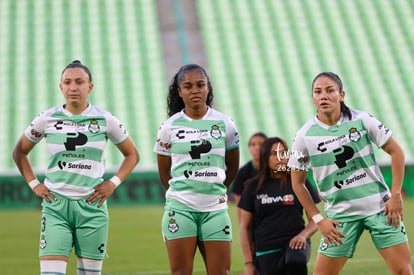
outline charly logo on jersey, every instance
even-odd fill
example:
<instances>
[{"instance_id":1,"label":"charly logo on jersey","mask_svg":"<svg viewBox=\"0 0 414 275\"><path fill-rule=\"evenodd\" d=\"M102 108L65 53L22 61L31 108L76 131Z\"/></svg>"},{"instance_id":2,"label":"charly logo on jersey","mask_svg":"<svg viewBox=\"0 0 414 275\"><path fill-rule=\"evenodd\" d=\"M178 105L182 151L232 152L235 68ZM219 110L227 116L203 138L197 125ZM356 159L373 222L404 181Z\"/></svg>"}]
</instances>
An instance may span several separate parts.
<instances>
[{"instance_id":1,"label":"charly logo on jersey","mask_svg":"<svg viewBox=\"0 0 414 275\"><path fill-rule=\"evenodd\" d=\"M185 130L178 130L177 134L176 135L177 138L180 139L184 139L185 137Z\"/></svg>"},{"instance_id":2,"label":"charly logo on jersey","mask_svg":"<svg viewBox=\"0 0 414 275\"><path fill-rule=\"evenodd\" d=\"M55 129L58 130L62 130L63 129L62 124L63 126L63 121L60 120L58 121L54 124Z\"/></svg>"},{"instance_id":3,"label":"charly logo on jersey","mask_svg":"<svg viewBox=\"0 0 414 275\"><path fill-rule=\"evenodd\" d=\"M349 139L354 142L356 142L361 139L361 133L356 129L358 128L353 127L349 129Z\"/></svg>"},{"instance_id":4,"label":"charly logo on jersey","mask_svg":"<svg viewBox=\"0 0 414 275\"><path fill-rule=\"evenodd\" d=\"M56 130L63 130L64 127L68 127L72 129L75 128L80 131L82 131L85 129L86 125L87 124L82 123L78 123L70 121L67 121L59 120L52 126L54 126Z\"/></svg>"},{"instance_id":5,"label":"charly logo on jersey","mask_svg":"<svg viewBox=\"0 0 414 275\"><path fill-rule=\"evenodd\" d=\"M105 249L105 245L106 244L102 243L97 247L99 248L97 248L100 253L104 253L105 251L104 247Z\"/></svg>"},{"instance_id":6,"label":"charly logo on jersey","mask_svg":"<svg viewBox=\"0 0 414 275\"><path fill-rule=\"evenodd\" d=\"M231 231L230 229L231 229L229 225L225 225L223 229L221 230L223 231L225 235L230 235Z\"/></svg>"},{"instance_id":7,"label":"charly logo on jersey","mask_svg":"<svg viewBox=\"0 0 414 275\"><path fill-rule=\"evenodd\" d=\"M100 131L100 127L98 123L98 120L94 119L92 119L89 124L88 129L91 133L95 134L99 132Z\"/></svg>"},{"instance_id":8,"label":"charly logo on jersey","mask_svg":"<svg viewBox=\"0 0 414 275\"><path fill-rule=\"evenodd\" d=\"M211 137L213 137L215 139L220 139L218 138L222 137L222 133L221 130L220 130L218 125L213 125L211 128L210 133Z\"/></svg>"},{"instance_id":9,"label":"charly logo on jersey","mask_svg":"<svg viewBox=\"0 0 414 275\"><path fill-rule=\"evenodd\" d=\"M342 139L346 138L346 135L340 135L342 136L335 137L325 141L320 142L317 147L317 150L323 153L323 152L327 151L327 145L331 144L335 142L337 143L341 141Z\"/></svg>"}]
</instances>

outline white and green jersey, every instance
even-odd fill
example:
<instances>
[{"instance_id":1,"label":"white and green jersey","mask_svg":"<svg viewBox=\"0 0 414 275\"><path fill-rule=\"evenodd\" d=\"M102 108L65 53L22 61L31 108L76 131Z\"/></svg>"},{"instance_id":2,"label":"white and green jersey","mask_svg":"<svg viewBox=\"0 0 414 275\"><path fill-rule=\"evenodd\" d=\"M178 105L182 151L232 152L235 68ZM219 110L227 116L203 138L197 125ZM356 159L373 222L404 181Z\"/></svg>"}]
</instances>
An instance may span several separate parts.
<instances>
[{"instance_id":1,"label":"white and green jersey","mask_svg":"<svg viewBox=\"0 0 414 275\"><path fill-rule=\"evenodd\" d=\"M346 221L356 220L366 216L376 214L384 209L385 202L390 196L389 189L384 180L376 161L372 144L382 147L388 141L392 134L390 130L370 114L356 110L351 110L352 116L351 120L342 115L338 123L333 126L325 125L315 117L306 123L296 134L288 165L292 169L305 170L312 169L314 179L321 197L325 202L325 210L328 218Z\"/></svg>"},{"instance_id":2,"label":"white and green jersey","mask_svg":"<svg viewBox=\"0 0 414 275\"><path fill-rule=\"evenodd\" d=\"M158 132L157 140L154 146L154 152L158 154L171 157L171 173L172 177L169 182L170 186L166 193L166 206L173 205L180 208L205 212L223 209L227 209L227 189L224 183L226 177L225 170L225 157L226 151L234 149L239 146L239 138L236 126L232 120L227 116L211 108L210 107L203 118L198 120L191 119L182 111L172 116L162 124Z\"/></svg>"},{"instance_id":3,"label":"white and green jersey","mask_svg":"<svg viewBox=\"0 0 414 275\"><path fill-rule=\"evenodd\" d=\"M117 118L106 111L89 104L88 108L79 115L74 115L69 112L61 105L50 109L38 115L25 130L25 135L31 142L38 143L41 139L45 138L47 145L50 161L46 173L44 184L51 190L72 199L80 199L92 193L95 186L102 182L102 177L104 173L105 151L108 138L115 144L123 142L129 135Z\"/></svg>"}]
</instances>

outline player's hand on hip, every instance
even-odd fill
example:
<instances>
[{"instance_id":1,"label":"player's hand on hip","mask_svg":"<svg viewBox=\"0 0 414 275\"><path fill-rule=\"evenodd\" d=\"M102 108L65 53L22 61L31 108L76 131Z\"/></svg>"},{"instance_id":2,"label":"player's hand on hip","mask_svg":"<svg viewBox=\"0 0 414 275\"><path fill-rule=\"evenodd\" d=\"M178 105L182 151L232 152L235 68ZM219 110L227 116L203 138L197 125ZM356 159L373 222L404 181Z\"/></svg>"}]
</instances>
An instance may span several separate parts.
<instances>
[{"instance_id":1,"label":"player's hand on hip","mask_svg":"<svg viewBox=\"0 0 414 275\"><path fill-rule=\"evenodd\" d=\"M400 194L393 194L390 199L386 202L384 210L384 214L387 215L387 224L391 225L395 227L399 226L401 221L403 220L403 202L402 195Z\"/></svg>"},{"instance_id":2,"label":"player's hand on hip","mask_svg":"<svg viewBox=\"0 0 414 275\"><path fill-rule=\"evenodd\" d=\"M343 238L346 236L336 228L340 226L340 224L338 221L334 220L324 219L317 224L317 227L327 243L339 245L339 244L343 243Z\"/></svg>"},{"instance_id":3,"label":"player's hand on hip","mask_svg":"<svg viewBox=\"0 0 414 275\"><path fill-rule=\"evenodd\" d=\"M102 183L95 187L95 192L87 199L87 203L93 203L98 200L100 200L98 207L102 206L109 196L113 193L116 188L116 187L112 182L108 181L103 181Z\"/></svg>"},{"instance_id":4,"label":"player's hand on hip","mask_svg":"<svg viewBox=\"0 0 414 275\"><path fill-rule=\"evenodd\" d=\"M43 199L47 202L50 203L52 199L53 200L57 200L57 199L44 184L39 184L33 188L33 190L37 196Z\"/></svg>"}]
</instances>

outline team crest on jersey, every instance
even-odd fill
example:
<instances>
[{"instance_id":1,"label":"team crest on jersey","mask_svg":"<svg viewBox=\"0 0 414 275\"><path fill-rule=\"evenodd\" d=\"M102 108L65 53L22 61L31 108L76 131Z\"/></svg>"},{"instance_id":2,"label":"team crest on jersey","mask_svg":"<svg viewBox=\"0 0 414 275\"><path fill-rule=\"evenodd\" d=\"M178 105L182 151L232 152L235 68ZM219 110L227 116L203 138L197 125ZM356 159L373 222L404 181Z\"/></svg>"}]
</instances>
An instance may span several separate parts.
<instances>
[{"instance_id":1,"label":"team crest on jersey","mask_svg":"<svg viewBox=\"0 0 414 275\"><path fill-rule=\"evenodd\" d=\"M217 139L221 137L222 136L222 132L220 130L218 125L213 125L211 128L210 134L213 138Z\"/></svg>"},{"instance_id":2,"label":"team crest on jersey","mask_svg":"<svg viewBox=\"0 0 414 275\"><path fill-rule=\"evenodd\" d=\"M361 137L361 135L355 127L353 127L349 129L349 139L354 142L358 141Z\"/></svg>"},{"instance_id":3,"label":"team crest on jersey","mask_svg":"<svg viewBox=\"0 0 414 275\"><path fill-rule=\"evenodd\" d=\"M43 249L47 246L47 244L46 239L44 235L41 235L40 244L40 248Z\"/></svg>"},{"instance_id":4,"label":"team crest on jersey","mask_svg":"<svg viewBox=\"0 0 414 275\"><path fill-rule=\"evenodd\" d=\"M88 129L91 133L95 134L99 132L100 130L100 126L98 125L98 121L96 119L92 119L89 124Z\"/></svg>"},{"instance_id":5,"label":"team crest on jersey","mask_svg":"<svg viewBox=\"0 0 414 275\"><path fill-rule=\"evenodd\" d=\"M178 231L179 229L179 228L178 224L177 224L175 219L171 218L169 221L168 230L172 233L174 233Z\"/></svg>"}]
</instances>

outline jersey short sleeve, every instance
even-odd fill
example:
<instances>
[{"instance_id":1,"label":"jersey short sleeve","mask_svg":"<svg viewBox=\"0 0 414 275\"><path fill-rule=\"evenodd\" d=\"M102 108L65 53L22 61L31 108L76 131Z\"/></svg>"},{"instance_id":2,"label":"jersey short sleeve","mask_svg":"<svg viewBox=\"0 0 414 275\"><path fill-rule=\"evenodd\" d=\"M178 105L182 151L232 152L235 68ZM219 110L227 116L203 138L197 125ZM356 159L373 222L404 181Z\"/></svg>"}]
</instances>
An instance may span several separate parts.
<instances>
[{"instance_id":1,"label":"jersey short sleeve","mask_svg":"<svg viewBox=\"0 0 414 275\"><path fill-rule=\"evenodd\" d=\"M38 143L45 135L45 131L47 123L47 113L43 112L33 119L29 126L25 129L24 134L30 141L34 143Z\"/></svg>"},{"instance_id":2,"label":"jersey short sleeve","mask_svg":"<svg viewBox=\"0 0 414 275\"><path fill-rule=\"evenodd\" d=\"M387 142L392 135L392 131L382 123L376 118L368 113L364 112L359 112L358 115L363 122L363 123L367 130L369 136L372 142L374 143L380 148Z\"/></svg>"},{"instance_id":3,"label":"jersey short sleeve","mask_svg":"<svg viewBox=\"0 0 414 275\"><path fill-rule=\"evenodd\" d=\"M171 154L171 141L169 135L169 126L171 121L173 121L173 118L161 124L157 134L157 138L153 149L154 152L161 155L170 156Z\"/></svg>"},{"instance_id":4,"label":"jersey short sleeve","mask_svg":"<svg viewBox=\"0 0 414 275\"><path fill-rule=\"evenodd\" d=\"M126 140L129 135L127 131L124 127L122 123L114 116L113 115L108 113L106 116L107 126L107 134L109 139L116 145L121 143L125 140Z\"/></svg>"},{"instance_id":5,"label":"jersey short sleeve","mask_svg":"<svg viewBox=\"0 0 414 275\"><path fill-rule=\"evenodd\" d=\"M226 141L226 151L234 149L239 147L239 138L238 131L234 122L232 119L228 118L226 122L226 128L227 126L226 132L227 130Z\"/></svg>"},{"instance_id":6,"label":"jersey short sleeve","mask_svg":"<svg viewBox=\"0 0 414 275\"><path fill-rule=\"evenodd\" d=\"M307 171L311 168L310 163L310 159L308 149L306 145L305 138L305 133L312 123L311 121L307 122L296 134L294 139L293 144L288 163L288 167L293 170Z\"/></svg>"}]
</instances>

